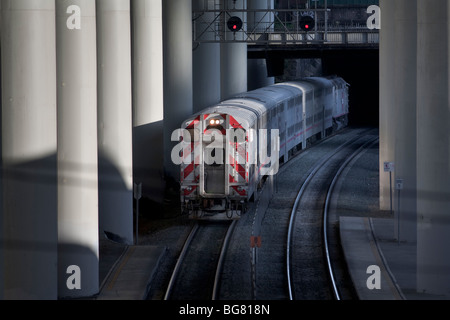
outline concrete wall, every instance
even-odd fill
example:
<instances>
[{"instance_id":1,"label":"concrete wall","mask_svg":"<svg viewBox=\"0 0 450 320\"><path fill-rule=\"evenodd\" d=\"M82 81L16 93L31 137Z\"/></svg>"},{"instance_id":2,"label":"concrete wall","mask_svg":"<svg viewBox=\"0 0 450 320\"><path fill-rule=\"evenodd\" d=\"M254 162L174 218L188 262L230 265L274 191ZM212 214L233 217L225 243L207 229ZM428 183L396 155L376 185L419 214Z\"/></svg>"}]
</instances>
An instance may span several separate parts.
<instances>
[{"instance_id":1,"label":"concrete wall","mask_svg":"<svg viewBox=\"0 0 450 320\"><path fill-rule=\"evenodd\" d=\"M418 29L417 49L417 152L417 291L438 294L450 294L450 253L448 245L450 241L450 138L448 127L450 122L449 85L449 19L450 15L448 1L442 0L431 1L417 0L417 7Z\"/></svg>"},{"instance_id":2,"label":"concrete wall","mask_svg":"<svg viewBox=\"0 0 450 320\"><path fill-rule=\"evenodd\" d=\"M3 0L1 25L2 33L1 54L2 90L2 129L1 133L2 147L2 187L3 191L0 241L2 246L1 269L0 297L7 299L55 299L57 295L57 216L56 161L57 139L55 19L55 4L54 0L18 1L9 1Z\"/></svg>"},{"instance_id":3,"label":"concrete wall","mask_svg":"<svg viewBox=\"0 0 450 320\"><path fill-rule=\"evenodd\" d=\"M192 54L192 1L180 0L165 0L163 3L163 26L164 88L164 172L166 179L174 182L172 190L179 199L179 189L176 184L179 180L180 173L179 167L174 164L171 159L171 149L179 142L171 142L171 136L173 131L181 126L182 121L193 113L193 88L192 81L193 77Z\"/></svg>"},{"instance_id":4,"label":"concrete wall","mask_svg":"<svg viewBox=\"0 0 450 320\"><path fill-rule=\"evenodd\" d=\"M73 11L75 28L70 27L67 1L56 0L56 23L58 102L58 297L78 297L96 294L99 288L98 205L98 166L97 121L97 74L96 19L95 2L88 0L74 0L69 4L78 6ZM82 274L81 289L71 290L66 283L69 276L66 270L73 265L79 266Z\"/></svg>"},{"instance_id":5,"label":"concrete wall","mask_svg":"<svg viewBox=\"0 0 450 320\"><path fill-rule=\"evenodd\" d=\"M144 197L159 203L163 202L165 184L164 179L163 158L163 114L164 110L163 85L163 36L162 13L162 0L157 0L131 0L132 18L133 88L133 161L134 183L142 183L142 192Z\"/></svg>"},{"instance_id":6,"label":"concrete wall","mask_svg":"<svg viewBox=\"0 0 450 320\"><path fill-rule=\"evenodd\" d=\"M96 4L97 16L98 86L98 124L99 172L99 217L100 237L104 236L105 231L114 234L122 243L133 244L133 178L132 149L132 106L131 63L130 0L97 0Z\"/></svg>"},{"instance_id":7,"label":"concrete wall","mask_svg":"<svg viewBox=\"0 0 450 320\"><path fill-rule=\"evenodd\" d=\"M193 49L193 111L195 112L219 102L220 98L220 43L202 43ZM209 32L203 33L209 29L209 24L213 22L216 16L216 13L205 13L199 18L195 20L195 32L199 35L204 33L202 40L214 40L214 34ZM202 10L205 8L210 10L214 9L207 0L193 0L193 11Z\"/></svg>"},{"instance_id":8,"label":"concrete wall","mask_svg":"<svg viewBox=\"0 0 450 320\"><path fill-rule=\"evenodd\" d=\"M380 30L380 65L379 94L380 100L379 105L380 141L379 173L380 177L380 210L391 210L390 178L388 173L384 171L384 162L395 162L395 134L394 130L395 126L395 96L394 92L395 82L395 78L394 74L395 68L395 33L395 1L387 0L380 0L380 7L383 17L383 26Z\"/></svg>"},{"instance_id":9,"label":"concrete wall","mask_svg":"<svg viewBox=\"0 0 450 320\"><path fill-rule=\"evenodd\" d=\"M227 99L236 94L247 91L247 43L222 43L221 46L221 100ZM237 39L244 39L244 36L242 32L238 32L234 33L226 29L224 39L228 40ZM244 9L246 8L246 1L242 0L238 0L235 4L235 8ZM233 0L224 0L222 4L224 8L234 8ZM244 21L246 20L245 13L235 13Z\"/></svg>"}]
</instances>

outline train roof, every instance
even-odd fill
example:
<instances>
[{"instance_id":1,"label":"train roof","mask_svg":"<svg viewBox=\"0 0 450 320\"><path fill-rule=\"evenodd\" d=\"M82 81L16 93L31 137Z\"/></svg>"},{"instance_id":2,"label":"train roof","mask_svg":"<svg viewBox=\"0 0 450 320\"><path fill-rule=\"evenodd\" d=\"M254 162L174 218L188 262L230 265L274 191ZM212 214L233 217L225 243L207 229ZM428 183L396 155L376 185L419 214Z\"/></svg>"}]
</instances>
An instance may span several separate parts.
<instances>
[{"instance_id":1,"label":"train roof","mask_svg":"<svg viewBox=\"0 0 450 320\"><path fill-rule=\"evenodd\" d=\"M330 80L326 78L320 77L310 77L303 80L304 81L311 83L312 83L316 86L323 88L328 88L333 86L333 82Z\"/></svg>"},{"instance_id":2,"label":"train roof","mask_svg":"<svg viewBox=\"0 0 450 320\"><path fill-rule=\"evenodd\" d=\"M241 93L210 107L205 108L186 119L185 121L194 120L199 114L222 113L227 113L246 122L251 128L259 117L269 110L277 105L281 101L291 98L296 95L300 95L315 91L319 89L335 86L343 87L348 85L342 78L334 76L330 77L310 77L292 81L283 82L272 85L247 92Z\"/></svg>"},{"instance_id":3,"label":"train roof","mask_svg":"<svg viewBox=\"0 0 450 320\"><path fill-rule=\"evenodd\" d=\"M342 78L335 75L334 76L330 76L326 78L333 82L333 84L340 88L349 87L350 85Z\"/></svg>"},{"instance_id":4,"label":"train roof","mask_svg":"<svg viewBox=\"0 0 450 320\"><path fill-rule=\"evenodd\" d=\"M283 87L283 86L296 88L300 90L304 94L314 91L315 87L312 83L309 83L305 81L299 80L295 80L297 81L289 81L276 84L274 85L278 86Z\"/></svg>"},{"instance_id":5,"label":"train roof","mask_svg":"<svg viewBox=\"0 0 450 320\"><path fill-rule=\"evenodd\" d=\"M232 99L247 99L260 101L264 103L266 107L270 109L270 108L274 106L279 102L292 97L293 94L301 94L301 92L296 90L292 88L283 87L272 85L265 87L254 90L237 95Z\"/></svg>"}]
</instances>

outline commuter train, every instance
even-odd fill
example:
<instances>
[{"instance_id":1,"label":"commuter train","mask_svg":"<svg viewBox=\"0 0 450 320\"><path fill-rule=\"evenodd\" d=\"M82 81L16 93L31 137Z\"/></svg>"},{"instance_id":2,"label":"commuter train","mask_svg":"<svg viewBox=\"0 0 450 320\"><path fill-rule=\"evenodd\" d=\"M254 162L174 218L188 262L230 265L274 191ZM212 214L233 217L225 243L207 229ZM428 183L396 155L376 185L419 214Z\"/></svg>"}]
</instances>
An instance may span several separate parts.
<instances>
[{"instance_id":1,"label":"commuter train","mask_svg":"<svg viewBox=\"0 0 450 320\"><path fill-rule=\"evenodd\" d=\"M287 162L294 152L308 147L312 143L346 126L348 117L348 85L341 77L310 77L295 81L283 82L240 94L201 111L186 119L178 130L179 145L171 153L179 157L180 173L180 193L182 212L188 214L191 219L238 219L245 211L249 201L257 199L258 190L267 176L276 174L280 162Z\"/></svg>"}]
</instances>

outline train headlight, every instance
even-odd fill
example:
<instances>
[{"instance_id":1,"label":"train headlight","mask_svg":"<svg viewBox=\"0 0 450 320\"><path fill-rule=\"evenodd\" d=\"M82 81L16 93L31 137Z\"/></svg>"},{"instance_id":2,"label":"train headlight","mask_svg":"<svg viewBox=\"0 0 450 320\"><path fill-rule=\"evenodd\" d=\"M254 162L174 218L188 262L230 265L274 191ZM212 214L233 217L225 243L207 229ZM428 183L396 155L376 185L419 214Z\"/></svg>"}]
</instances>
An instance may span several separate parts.
<instances>
[{"instance_id":1,"label":"train headlight","mask_svg":"<svg viewBox=\"0 0 450 320\"><path fill-rule=\"evenodd\" d=\"M222 121L218 119L211 119L209 122L210 125L212 126L216 125L220 125L223 121L222 119Z\"/></svg>"}]
</instances>

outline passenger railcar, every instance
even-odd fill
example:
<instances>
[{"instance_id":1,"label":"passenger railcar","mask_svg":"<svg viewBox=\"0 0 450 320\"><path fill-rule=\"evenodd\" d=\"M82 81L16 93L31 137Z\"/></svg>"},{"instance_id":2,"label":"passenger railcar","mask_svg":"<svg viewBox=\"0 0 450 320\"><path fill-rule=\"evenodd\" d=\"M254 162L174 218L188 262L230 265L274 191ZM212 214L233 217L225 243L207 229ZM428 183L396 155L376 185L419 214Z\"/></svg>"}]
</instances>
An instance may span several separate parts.
<instances>
[{"instance_id":1,"label":"passenger railcar","mask_svg":"<svg viewBox=\"0 0 450 320\"><path fill-rule=\"evenodd\" d=\"M251 197L255 198L265 176L276 174L279 161L286 163L295 151L305 148L315 141L347 125L348 105L348 85L341 77L311 77L300 80L280 83L241 94L198 112L183 122L179 134L180 140L179 147L174 153L180 156L180 178L182 211L194 219L237 219L244 212Z\"/></svg>"}]
</instances>

